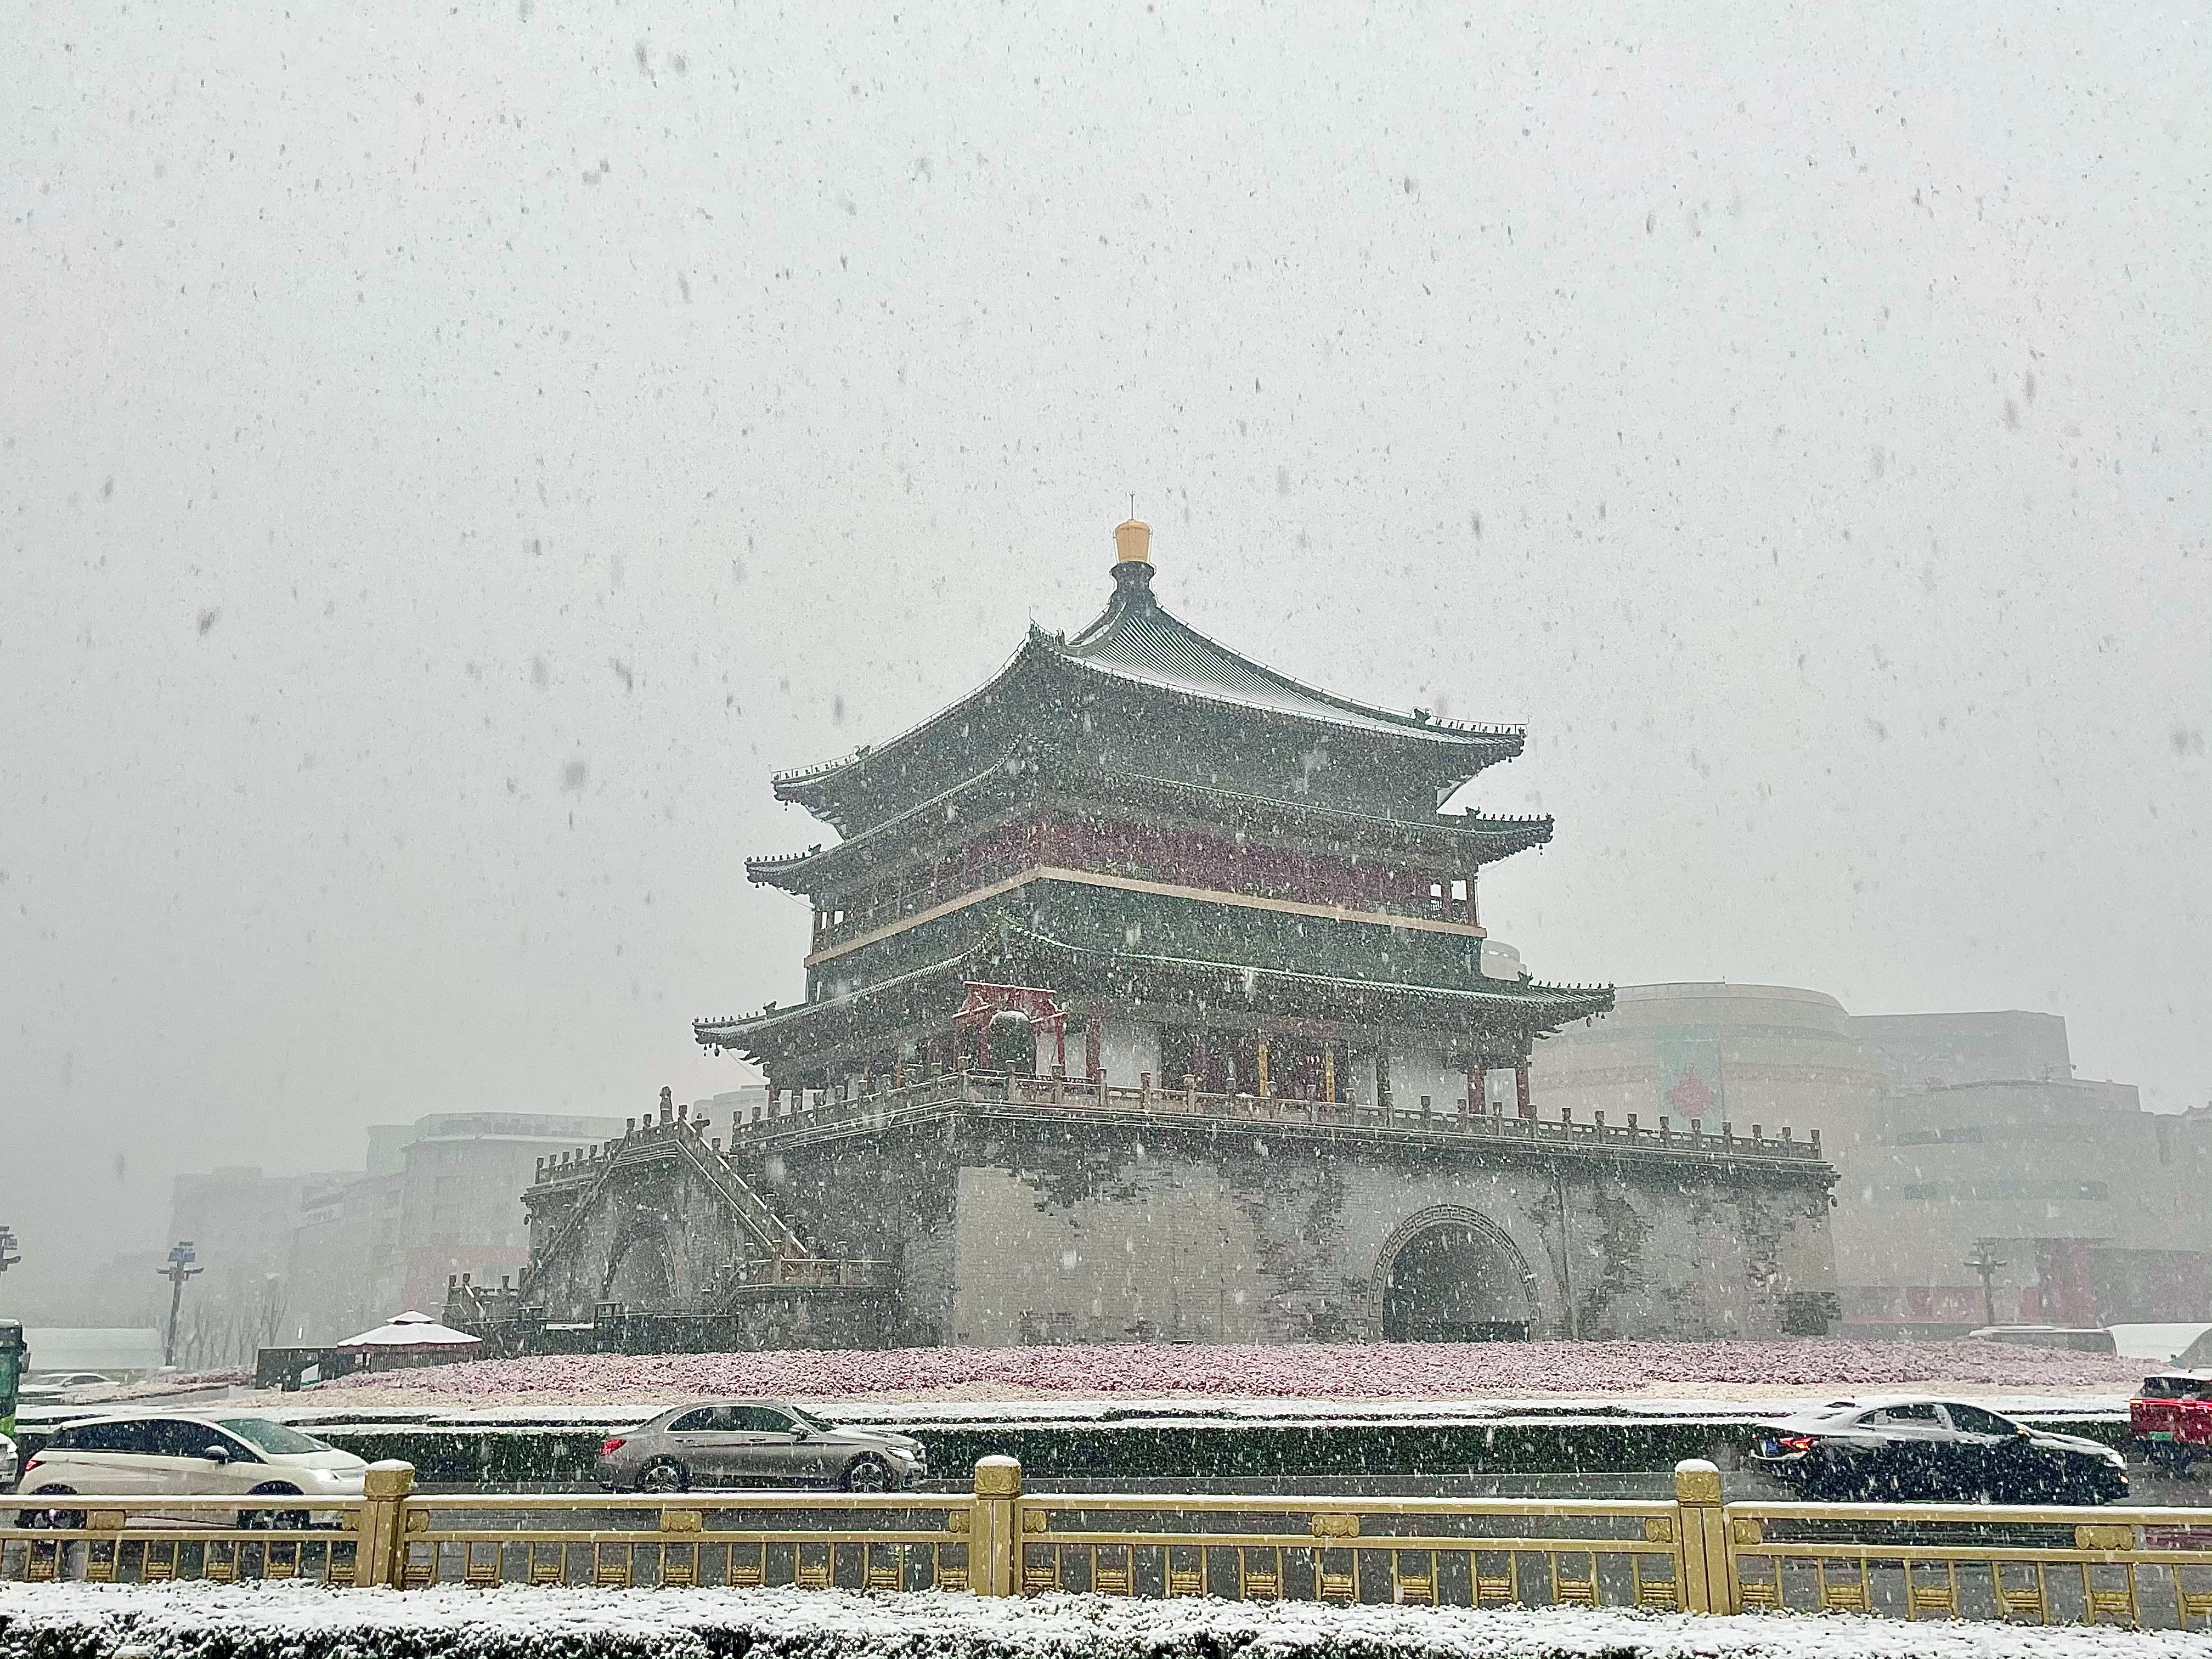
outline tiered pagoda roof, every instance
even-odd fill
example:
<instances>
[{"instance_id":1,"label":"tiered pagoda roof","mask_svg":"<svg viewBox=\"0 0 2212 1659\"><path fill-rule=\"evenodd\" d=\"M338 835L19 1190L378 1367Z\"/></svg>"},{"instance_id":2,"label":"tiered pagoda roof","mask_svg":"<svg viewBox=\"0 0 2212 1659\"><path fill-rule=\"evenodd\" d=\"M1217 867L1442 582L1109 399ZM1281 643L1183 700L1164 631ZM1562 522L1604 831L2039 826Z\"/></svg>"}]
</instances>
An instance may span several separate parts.
<instances>
[{"instance_id":1,"label":"tiered pagoda roof","mask_svg":"<svg viewBox=\"0 0 2212 1659\"><path fill-rule=\"evenodd\" d=\"M1195 712L1229 723L1248 737L1249 754L1217 748L1183 758L1181 781L1265 798L1344 805L1449 825L1433 809L1447 794L1487 766L1518 756L1525 741L1522 727L1443 721L1419 709L1406 714L1326 693L1259 664L1203 635L1165 611L1151 592L1151 564L1133 559L1116 567L1116 591L1104 614L1071 640L1036 628L999 673L972 694L891 740L815 768L779 775L773 781L778 799L802 806L848 837L932 802L1004 763L1011 751L1042 744L1060 747L1107 771L1134 770L1095 729L1096 715L1105 708L1150 724L1154 735L1180 729L1162 721ZM1309 776L1292 792L1297 753L1319 748L1361 783L1340 802Z\"/></svg>"},{"instance_id":2,"label":"tiered pagoda roof","mask_svg":"<svg viewBox=\"0 0 2212 1659\"><path fill-rule=\"evenodd\" d=\"M1611 1007L1611 991L1486 975L1471 896L1477 867L1550 840L1552 819L1439 813L1438 804L1484 769L1522 752L1523 729L1393 711L1316 689L1214 641L1165 611L1152 593L1146 529L1133 523L1120 529L1115 593L1103 615L1071 638L1036 628L998 673L973 693L886 743L775 781L775 793L836 829L838 842L746 865L752 881L818 897L808 1002L743 1018L694 1022L702 1045L742 1050L772 1067L808 1064L929 1022L964 981L1045 986L1097 1002L1182 1007L1197 1016L1416 1026L1450 1036L1470 1052L1524 1054L1534 1035ZM1443 896L1434 910L1261 884L1236 893L1109 855L1103 866L1046 857L1060 823L1104 826L1111 837L1178 823L1236 884L1267 848L1340 872L1374 869ZM948 891L927 878L940 851L970 873ZM959 858L988 846L988 869Z\"/></svg>"},{"instance_id":3,"label":"tiered pagoda roof","mask_svg":"<svg viewBox=\"0 0 2212 1659\"><path fill-rule=\"evenodd\" d=\"M1555 826L1549 815L1498 817L1470 813L1400 817L1249 793L1159 775L1087 764L1060 745L1031 740L952 787L836 843L788 854L748 859L749 879L795 893L811 892L867 869L879 848L903 847L908 835L923 825L981 819L1039 793L1109 793L1116 799L1167 812L1179 810L1260 836L1351 841L1381 848L1426 851L1468 863L1488 863L1550 841Z\"/></svg>"},{"instance_id":4,"label":"tiered pagoda roof","mask_svg":"<svg viewBox=\"0 0 2212 1659\"><path fill-rule=\"evenodd\" d=\"M842 985L832 994L790 1008L769 1007L754 1015L695 1021L695 1036L702 1046L765 1058L781 1054L827 1054L868 1030L921 1024L968 979L1066 983L1072 975L1091 994L1157 1006L1194 1003L1251 1014L1294 1018L1310 1013L1318 998L1344 1022L1409 1022L1504 1048L1532 1021L1547 1029L1608 1012L1613 1005L1611 988L1488 979L1470 972L1451 983L1320 974L1185 954L1155 953L1099 939L1072 941L1000 916L990 929L961 942L951 952L871 983Z\"/></svg>"}]
</instances>

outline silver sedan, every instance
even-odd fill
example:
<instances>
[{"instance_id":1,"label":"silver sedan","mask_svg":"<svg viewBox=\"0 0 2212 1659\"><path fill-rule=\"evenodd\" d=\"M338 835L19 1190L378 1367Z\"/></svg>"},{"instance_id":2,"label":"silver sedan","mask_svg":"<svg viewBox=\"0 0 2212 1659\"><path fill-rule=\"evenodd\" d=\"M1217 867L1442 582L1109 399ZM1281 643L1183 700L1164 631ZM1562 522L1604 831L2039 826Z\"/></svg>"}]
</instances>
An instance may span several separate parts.
<instances>
[{"instance_id":1,"label":"silver sedan","mask_svg":"<svg viewBox=\"0 0 2212 1659\"><path fill-rule=\"evenodd\" d=\"M701 1487L825 1485L862 1492L890 1491L918 1483L927 1473L926 1453L919 1442L907 1435L830 1424L785 1402L763 1400L738 1400L696 1403L672 1408L650 1421L606 1439L597 1461L599 1484L608 1489L672 1492Z\"/></svg>"}]
</instances>

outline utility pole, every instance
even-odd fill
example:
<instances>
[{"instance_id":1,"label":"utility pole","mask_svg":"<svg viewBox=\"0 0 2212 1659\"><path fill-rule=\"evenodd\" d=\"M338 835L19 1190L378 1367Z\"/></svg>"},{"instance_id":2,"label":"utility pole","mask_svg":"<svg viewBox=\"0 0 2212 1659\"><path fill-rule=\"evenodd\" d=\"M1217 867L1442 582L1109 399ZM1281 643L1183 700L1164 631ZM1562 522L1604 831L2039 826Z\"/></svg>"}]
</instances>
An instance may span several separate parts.
<instances>
[{"instance_id":1,"label":"utility pole","mask_svg":"<svg viewBox=\"0 0 2212 1659\"><path fill-rule=\"evenodd\" d=\"M1990 1242L1985 1239L1977 1242L1974 1252L1963 1264L1977 1273L1981 1282L1985 1316L1984 1326L1995 1326L1997 1322L1995 1316L1992 1285L1995 1273L2010 1264L1996 1259Z\"/></svg>"},{"instance_id":2,"label":"utility pole","mask_svg":"<svg viewBox=\"0 0 2212 1659\"><path fill-rule=\"evenodd\" d=\"M168 1255L168 1267L156 1270L158 1274L168 1279L172 1285L172 1297L164 1346L164 1367L173 1366L177 1327L182 1290L186 1280L203 1270L195 1265L196 1253L192 1240L181 1240L173 1246Z\"/></svg>"},{"instance_id":3,"label":"utility pole","mask_svg":"<svg viewBox=\"0 0 2212 1659\"><path fill-rule=\"evenodd\" d=\"M20 1380L28 1358L19 1322L0 1319L0 1436L14 1436ZM10 1227L0 1223L0 1273L20 1262L19 1241Z\"/></svg>"}]
</instances>

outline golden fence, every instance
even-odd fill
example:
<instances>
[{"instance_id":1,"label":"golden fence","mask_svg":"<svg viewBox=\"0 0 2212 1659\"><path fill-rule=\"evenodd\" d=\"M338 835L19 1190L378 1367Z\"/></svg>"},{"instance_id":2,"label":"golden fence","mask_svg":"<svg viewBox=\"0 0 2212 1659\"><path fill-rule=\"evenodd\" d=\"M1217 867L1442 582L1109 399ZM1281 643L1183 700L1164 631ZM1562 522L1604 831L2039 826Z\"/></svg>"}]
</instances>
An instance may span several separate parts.
<instances>
[{"instance_id":1,"label":"golden fence","mask_svg":"<svg viewBox=\"0 0 2212 1659\"><path fill-rule=\"evenodd\" d=\"M300 1580L366 1587L390 1583L389 1553L399 1501L411 1486L412 1469L373 1468L369 1484L385 1497L304 1498L299 1495L228 1497L0 1494L0 1579L33 1582L58 1581L163 1583L184 1578L216 1582Z\"/></svg>"},{"instance_id":2,"label":"golden fence","mask_svg":"<svg viewBox=\"0 0 2212 1659\"><path fill-rule=\"evenodd\" d=\"M2041 1624L2077 1623L2193 1628L2212 1627L2212 1510L2145 1508L2070 1510L1971 1505L1838 1505L1747 1503L1726 1506L1728 1598L1731 1610L1855 1611L1913 1619L2021 1620Z\"/></svg>"},{"instance_id":3,"label":"golden fence","mask_svg":"<svg viewBox=\"0 0 2212 1659\"><path fill-rule=\"evenodd\" d=\"M1671 1499L1486 1499L1026 1492L1014 1459L985 1457L969 1492L856 1494L811 1492L578 1494L416 1493L409 1465L373 1464L361 1499L70 1496L1 1498L0 1579L144 1582L299 1578L360 1586L565 1584L629 1588L785 1585L883 1592L933 1589L1009 1597L1048 1593L1462 1606L1613 1606L1712 1613L1846 1610L1880 1616L2212 1628L2212 1510L1722 1502L1719 1473L1703 1462L1678 1465Z\"/></svg>"},{"instance_id":4,"label":"golden fence","mask_svg":"<svg viewBox=\"0 0 2212 1659\"><path fill-rule=\"evenodd\" d=\"M969 1589L969 1552L976 1499L969 1493L730 1492L597 1496L445 1494L410 1498L400 1522L393 1582L406 1589L434 1583L580 1584L617 1588L783 1585L874 1590ZM592 1511L610 1525L576 1527L579 1510Z\"/></svg>"}]
</instances>

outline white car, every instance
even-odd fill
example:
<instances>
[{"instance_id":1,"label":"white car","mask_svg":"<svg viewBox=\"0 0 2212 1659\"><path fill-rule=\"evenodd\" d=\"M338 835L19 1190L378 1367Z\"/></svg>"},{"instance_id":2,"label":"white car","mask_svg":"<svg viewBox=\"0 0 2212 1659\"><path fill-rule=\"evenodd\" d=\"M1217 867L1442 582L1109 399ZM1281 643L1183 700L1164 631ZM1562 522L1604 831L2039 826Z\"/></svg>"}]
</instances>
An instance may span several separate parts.
<instances>
[{"instance_id":1,"label":"white car","mask_svg":"<svg viewBox=\"0 0 2212 1659\"><path fill-rule=\"evenodd\" d=\"M365 1461L268 1419L242 1415L169 1413L151 1416L112 1416L71 1422L25 1462L17 1496L46 1500L38 1507L21 1510L18 1526L82 1527L85 1506L71 1500L104 1497L140 1498L153 1495L299 1495L306 1498L358 1497L362 1493ZM290 1529L335 1517L335 1510L316 1514L311 1503L295 1510L241 1510L236 1525ZM213 1512L182 1510L176 1518L220 1523Z\"/></svg>"},{"instance_id":2,"label":"white car","mask_svg":"<svg viewBox=\"0 0 2212 1659\"><path fill-rule=\"evenodd\" d=\"M17 1474L18 1455L15 1443L5 1434L0 1434L0 1490L3 1490L13 1485Z\"/></svg>"}]
</instances>

